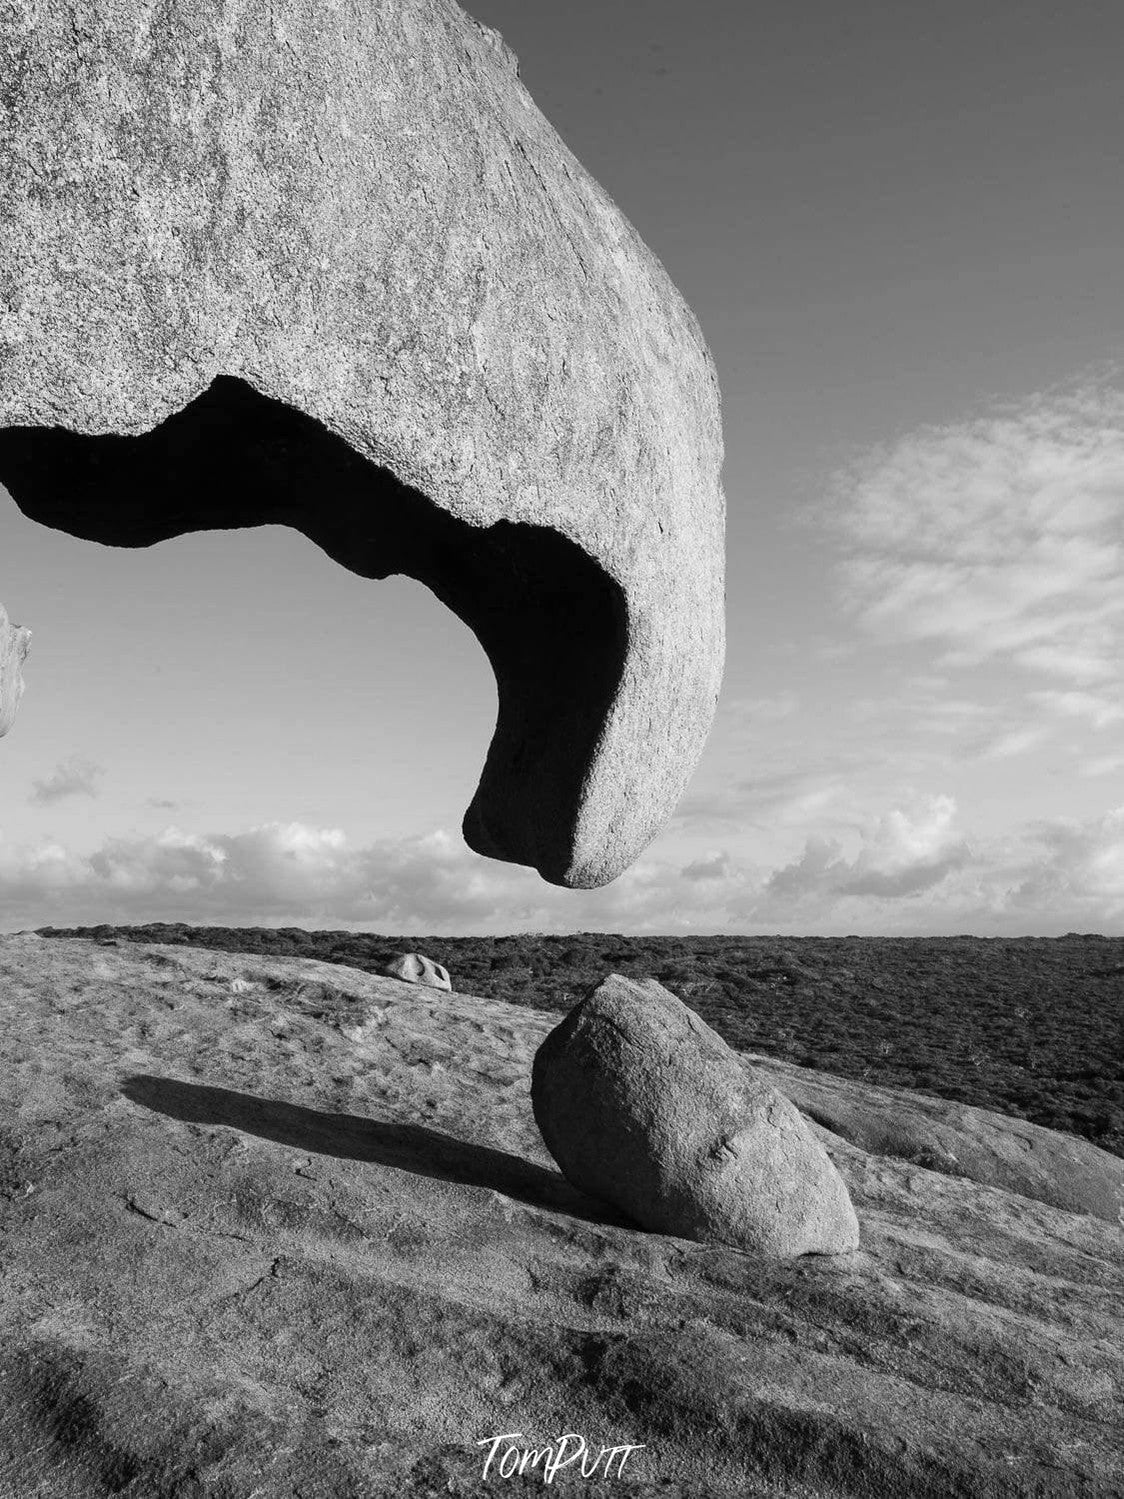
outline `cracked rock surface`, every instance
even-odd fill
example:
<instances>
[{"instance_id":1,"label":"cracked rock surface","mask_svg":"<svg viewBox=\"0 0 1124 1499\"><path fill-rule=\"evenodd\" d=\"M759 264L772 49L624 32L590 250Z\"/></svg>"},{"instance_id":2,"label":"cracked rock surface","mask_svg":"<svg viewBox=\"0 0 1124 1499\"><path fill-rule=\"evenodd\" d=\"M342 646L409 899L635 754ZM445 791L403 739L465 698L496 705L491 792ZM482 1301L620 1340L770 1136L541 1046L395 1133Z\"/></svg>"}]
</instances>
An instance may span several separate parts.
<instances>
[{"instance_id":1,"label":"cracked rock surface","mask_svg":"<svg viewBox=\"0 0 1124 1499\"><path fill-rule=\"evenodd\" d=\"M330 964L169 947L16 937L0 939L0 1490L32 1499L268 1496L272 1499L489 1494L478 1440L517 1430L539 1445L571 1430L598 1444L645 1443L629 1460L622 1494L948 1497L1113 1496L1124 1487L1117 1395L1124 1370L1124 1259L1118 1227L852 1145L813 1124L847 1186L862 1226L861 1248L851 1256L780 1261L638 1229L574 1189L556 1170L535 1126L528 1092L532 1058L557 1016L397 982ZM592 1491L575 1470L560 1471L553 1487L576 1494Z\"/></svg>"}]
</instances>

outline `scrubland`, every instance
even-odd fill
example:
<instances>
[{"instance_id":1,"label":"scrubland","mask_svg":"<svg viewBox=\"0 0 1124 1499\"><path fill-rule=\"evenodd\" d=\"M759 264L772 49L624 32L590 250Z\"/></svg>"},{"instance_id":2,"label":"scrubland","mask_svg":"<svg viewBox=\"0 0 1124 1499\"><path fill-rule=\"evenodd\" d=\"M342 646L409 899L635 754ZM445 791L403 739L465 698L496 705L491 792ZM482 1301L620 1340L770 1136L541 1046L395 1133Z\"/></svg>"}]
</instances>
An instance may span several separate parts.
<instances>
[{"instance_id":1,"label":"scrubland","mask_svg":"<svg viewBox=\"0 0 1124 1499\"><path fill-rule=\"evenodd\" d=\"M630 937L600 933L482 937L401 936L297 929L202 927L159 923L134 927L43 928L43 934L179 944L224 950L312 957L375 972L396 952L417 950L448 967L457 991L562 1013L610 971L657 979L699 1012L732 1046L845 1076L918 1091L1019 1116L1037 1124L1081 1136L1124 1157L1124 939L1074 933L1057 939L737 937Z\"/></svg>"}]
</instances>

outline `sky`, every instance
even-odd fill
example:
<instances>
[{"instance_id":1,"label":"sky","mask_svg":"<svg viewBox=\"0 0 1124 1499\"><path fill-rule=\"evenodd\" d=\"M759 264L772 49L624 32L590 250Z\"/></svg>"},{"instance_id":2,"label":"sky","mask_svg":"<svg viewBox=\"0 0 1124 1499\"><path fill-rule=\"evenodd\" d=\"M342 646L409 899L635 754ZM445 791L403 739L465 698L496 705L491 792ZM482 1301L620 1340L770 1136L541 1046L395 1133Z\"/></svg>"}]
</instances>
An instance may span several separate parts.
<instances>
[{"instance_id":1,"label":"sky","mask_svg":"<svg viewBox=\"0 0 1124 1499\"><path fill-rule=\"evenodd\" d=\"M726 439L728 660L721 708L701 764L671 823L633 868L603 891L559 891L530 871L473 856L458 834L494 727L495 685L480 645L419 583L357 579L284 527L183 537L137 552L94 546L32 524L0 488L0 602L34 633L19 718L0 746L0 928L161 920L435 934L572 931L1005 936L1124 931L1124 309L1119 76L1124 10L1097 3L770 0L473 0L466 9L506 37L537 105L658 255L698 317L719 365Z\"/></svg>"}]
</instances>

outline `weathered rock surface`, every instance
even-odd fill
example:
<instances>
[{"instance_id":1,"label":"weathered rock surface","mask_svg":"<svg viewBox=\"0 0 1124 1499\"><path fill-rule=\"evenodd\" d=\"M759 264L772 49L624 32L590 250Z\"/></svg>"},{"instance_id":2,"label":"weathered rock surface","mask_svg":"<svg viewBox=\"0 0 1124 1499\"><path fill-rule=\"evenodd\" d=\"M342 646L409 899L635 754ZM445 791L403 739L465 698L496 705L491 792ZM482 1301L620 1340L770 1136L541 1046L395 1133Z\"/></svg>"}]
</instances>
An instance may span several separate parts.
<instances>
[{"instance_id":1,"label":"weathered rock surface","mask_svg":"<svg viewBox=\"0 0 1124 1499\"><path fill-rule=\"evenodd\" d=\"M445 991L451 991L451 980L447 969L443 965L437 964L424 955L413 953L399 954L384 970L385 975L402 981L434 988Z\"/></svg>"},{"instance_id":2,"label":"weathered rock surface","mask_svg":"<svg viewBox=\"0 0 1124 1499\"><path fill-rule=\"evenodd\" d=\"M24 688L21 668L28 652L31 634L30 630L11 623L4 607L0 604L0 736L6 734L12 725Z\"/></svg>"},{"instance_id":3,"label":"weathered rock surface","mask_svg":"<svg viewBox=\"0 0 1124 1499\"><path fill-rule=\"evenodd\" d=\"M716 374L697 325L659 263L534 107L501 40L447 0L374 0L355 6L296 0L136 1L15 0L0 10L0 477L26 515L79 536L131 547L199 529L288 523L361 576L407 573L423 581L477 633L498 678L498 724L464 834L480 853L535 866L549 881L587 887L614 879L664 824L694 767L714 713L724 651L722 450Z\"/></svg>"},{"instance_id":4,"label":"weathered rock surface","mask_svg":"<svg viewBox=\"0 0 1124 1499\"><path fill-rule=\"evenodd\" d=\"M846 1181L862 1222L862 1248L850 1257L775 1261L631 1228L573 1189L556 1171L533 1120L527 1086L533 1055L558 1017L459 995L440 995L332 965L194 950L17 938L0 942L0 1492L26 1499L174 1494L216 1499L260 1493L272 1499L496 1494L503 1485L482 1481L483 1438L519 1430L538 1445L574 1430L594 1444L645 1443L612 1491L685 1499L773 1495L994 1499L1079 1495L1107 1499L1124 1489L1118 1393L1124 1370L1124 1259L1121 1232L1098 1220L857 1149L816 1127ZM576 1495L599 1491L569 1468L552 1487Z\"/></svg>"},{"instance_id":5,"label":"weathered rock surface","mask_svg":"<svg viewBox=\"0 0 1124 1499\"><path fill-rule=\"evenodd\" d=\"M914 1092L854 1081L762 1056L744 1054L745 1060L759 1070L807 1116L868 1153L895 1157L952 1176L963 1177L1074 1212L1088 1213L1114 1225L1124 1223L1124 1160L1080 1138L984 1109Z\"/></svg>"},{"instance_id":6,"label":"weathered rock surface","mask_svg":"<svg viewBox=\"0 0 1124 1499\"><path fill-rule=\"evenodd\" d=\"M722 1038L693 1011L654 980L639 982L613 974L587 995L546 1038L534 1059L532 1091L534 1114L547 1146L567 1178L580 1190L617 1206L645 1228L779 1257L848 1253L859 1246L858 1224L845 1185L825 1149L791 1103L738 1059Z\"/></svg>"}]
</instances>

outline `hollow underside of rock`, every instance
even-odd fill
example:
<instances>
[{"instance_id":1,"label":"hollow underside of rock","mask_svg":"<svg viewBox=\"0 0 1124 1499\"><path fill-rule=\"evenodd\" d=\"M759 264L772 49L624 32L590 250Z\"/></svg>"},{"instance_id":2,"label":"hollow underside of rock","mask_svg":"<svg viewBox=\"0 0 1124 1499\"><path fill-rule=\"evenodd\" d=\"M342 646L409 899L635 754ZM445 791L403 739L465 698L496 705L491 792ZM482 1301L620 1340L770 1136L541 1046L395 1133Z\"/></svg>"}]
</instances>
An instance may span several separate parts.
<instances>
[{"instance_id":1,"label":"hollow underside of rock","mask_svg":"<svg viewBox=\"0 0 1124 1499\"><path fill-rule=\"evenodd\" d=\"M446 0L375 0L362 7L325 7L308 0L223 0L201 17L185 0L120 7L17 3L0 17L0 54L10 59L0 109L0 480L29 517L99 543L142 547L191 530L283 523L299 529L343 565L372 579L400 571L420 579L477 634L497 675L498 724L464 834L478 852L531 865L557 884L597 886L621 873L666 821L698 758L715 708L723 655L723 513L720 418L714 369L696 323L659 264L534 107L501 40Z\"/></svg>"},{"instance_id":2,"label":"hollow underside of rock","mask_svg":"<svg viewBox=\"0 0 1124 1499\"><path fill-rule=\"evenodd\" d=\"M1110 1496L1124 1489L1117 1392L1124 1372L1124 1263L1118 1226L858 1148L818 1127L861 1217L862 1249L851 1257L777 1262L636 1229L570 1187L554 1168L532 1122L530 1060L556 1016L408 985L328 964L188 949L5 938L0 946L0 1489L32 1497L270 1494L271 1498L496 1493L477 1441L513 1431L539 1446L570 1430L596 1446L637 1443L620 1491L686 1498L756 1495L1011 1499L1032 1494ZM553 1485L565 1494L593 1491L572 1468ZM862 1087L836 1083L858 1117ZM1013 1121L987 1115L997 1136Z\"/></svg>"}]
</instances>

